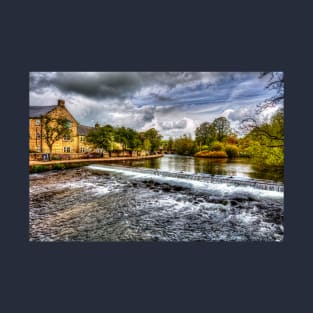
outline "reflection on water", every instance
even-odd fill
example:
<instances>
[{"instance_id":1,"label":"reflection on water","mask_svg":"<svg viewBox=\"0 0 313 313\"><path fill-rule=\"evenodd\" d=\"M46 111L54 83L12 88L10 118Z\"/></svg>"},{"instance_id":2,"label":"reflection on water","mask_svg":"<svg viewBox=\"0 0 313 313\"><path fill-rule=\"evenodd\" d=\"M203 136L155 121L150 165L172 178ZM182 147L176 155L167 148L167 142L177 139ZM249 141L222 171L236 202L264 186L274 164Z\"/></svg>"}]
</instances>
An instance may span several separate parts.
<instances>
[{"instance_id":1,"label":"reflection on water","mask_svg":"<svg viewBox=\"0 0 313 313\"><path fill-rule=\"evenodd\" d=\"M153 168L168 171L181 171L189 173L207 173L217 175L226 175L259 179L264 179L276 181L283 181L282 173L276 173L273 171L259 171L253 167L250 159L219 159L197 158L188 156L170 155L166 155L163 157L158 159L154 159L139 161L126 162L127 166Z\"/></svg>"}]
</instances>

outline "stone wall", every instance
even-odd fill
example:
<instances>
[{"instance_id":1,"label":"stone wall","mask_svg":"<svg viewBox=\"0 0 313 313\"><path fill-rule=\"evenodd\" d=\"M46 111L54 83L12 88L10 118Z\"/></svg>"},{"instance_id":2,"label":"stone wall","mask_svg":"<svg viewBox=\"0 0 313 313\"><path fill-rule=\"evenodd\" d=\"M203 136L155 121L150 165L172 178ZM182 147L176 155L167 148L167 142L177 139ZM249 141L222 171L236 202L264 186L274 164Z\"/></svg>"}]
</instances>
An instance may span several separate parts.
<instances>
[{"instance_id":1,"label":"stone wall","mask_svg":"<svg viewBox=\"0 0 313 313\"><path fill-rule=\"evenodd\" d=\"M70 151L69 153L80 153L80 146L83 146L85 152L89 147L85 141L81 141L77 133L77 123L73 116L69 112L64 105L64 102L60 101L59 102L58 106L46 115L55 118L65 118L72 123L71 128L71 135L70 140L65 140L63 138L55 142L53 145L52 153L64 153L64 147ZM32 152L49 153L49 148L46 143L44 137L44 131L42 123L42 118L29 118L29 150Z\"/></svg>"}]
</instances>

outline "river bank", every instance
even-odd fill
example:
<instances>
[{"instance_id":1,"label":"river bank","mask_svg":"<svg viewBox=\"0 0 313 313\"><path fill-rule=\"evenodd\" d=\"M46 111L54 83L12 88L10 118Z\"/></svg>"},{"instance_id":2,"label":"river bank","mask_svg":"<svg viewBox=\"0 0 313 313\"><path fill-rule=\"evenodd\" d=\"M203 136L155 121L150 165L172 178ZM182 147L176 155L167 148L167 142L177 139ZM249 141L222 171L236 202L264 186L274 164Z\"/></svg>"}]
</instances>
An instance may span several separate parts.
<instances>
[{"instance_id":1,"label":"river bank","mask_svg":"<svg viewBox=\"0 0 313 313\"><path fill-rule=\"evenodd\" d=\"M62 160L40 161L29 161L29 172L34 173L46 171L51 170L58 170L62 169L73 168L83 166L92 163L104 163L132 161L136 161L152 159L163 157L163 154L157 154L159 155L154 155L135 157L123 157L101 158L84 159L68 160Z\"/></svg>"}]
</instances>

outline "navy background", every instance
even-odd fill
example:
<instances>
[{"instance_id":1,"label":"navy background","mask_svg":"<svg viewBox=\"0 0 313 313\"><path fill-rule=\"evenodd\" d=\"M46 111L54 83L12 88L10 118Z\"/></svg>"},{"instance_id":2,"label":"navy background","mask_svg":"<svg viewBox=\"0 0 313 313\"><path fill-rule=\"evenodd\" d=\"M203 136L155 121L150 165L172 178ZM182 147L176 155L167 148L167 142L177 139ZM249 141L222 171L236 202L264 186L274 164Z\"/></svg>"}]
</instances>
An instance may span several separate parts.
<instances>
[{"instance_id":1,"label":"navy background","mask_svg":"<svg viewBox=\"0 0 313 313\"><path fill-rule=\"evenodd\" d=\"M186 5L182 2L115 1L111 6L104 2L36 1L20 2L8 1L1 4L1 111L2 157L1 168L1 230L2 234L1 263L1 312L8 312L194 312L288 312L309 312L312 285L311 227L312 214L310 177L312 173L309 162L311 154L310 140L312 112L310 96L312 61L310 9L299 1L294 6L285 2L219 1L205 4L195 0ZM29 243L28 237L28 76L30 71L67 71L251 71L284 70L286 77L286 101L285 240L281 243L63 243Z\"/></svg>"}]
</instances>

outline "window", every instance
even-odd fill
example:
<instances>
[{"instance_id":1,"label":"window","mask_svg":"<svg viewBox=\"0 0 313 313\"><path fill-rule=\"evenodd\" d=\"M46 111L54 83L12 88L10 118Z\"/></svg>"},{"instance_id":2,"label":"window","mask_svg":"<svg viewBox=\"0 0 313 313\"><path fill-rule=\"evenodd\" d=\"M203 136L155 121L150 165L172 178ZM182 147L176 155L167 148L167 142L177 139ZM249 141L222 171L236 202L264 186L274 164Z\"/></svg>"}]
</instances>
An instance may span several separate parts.
<instances>
[{"instance_id":1,"label":"window","mask_svg":"<svg viewBox=\"0 0 313 313\"><path fill-rule=\"evenodd\" d=\"M71 136L69 135L65 135L63 138L64 141L70 141L71 140Z\"/></svg>"},{"instance_id":2,"label":"window","mask_svg":"<svg viewBox=\"0 0 313 313\"><path fill-rule=\"evenodd\" d=\"M35 122L36 127L37 126L41 125L41 123L40 119L36 119Z\"/></svg>"},{"instance_id":3,"label":"window","mask_svg":"<svg viewBox=\"0 0 313 313\"><path fill-rule=\"evenodd\" d=\"M85 148L84 147L80 147L80 152L82 152L80 153L85 152Z\"/></svg>"},{"instance_id":4,"label":"window","mask_svg":"<svg viewBox=\"0 0 313 313\"><path fill-rule=\"evenodd\" d=\"M71 148L69 147L64 147L63 150L66 154L67 153L71 152Z\"/></svg>"},{"instance_id":5,"label":"window","mask_svg":"<svg viewBox=\"0 0 313 313\"><path fill-rule=\"evenodd\" d=\"M80 136L80 141L83 142L85 141L85 136Z\"/></svg>"},{"instance_id":6,"label":"window","mask_svg":"<svg viewBox=\"0 0 313 313\"><path fill-rule=\"evenodd\" d=\"M72 128L72 122L68 120L66 123L66 125L68 128Z\"/></svg>"},{"instance_id":7,"label":"window","mask_svg":"<svg viewBox=\"0 0 313 313\"><path fill-rule=\"evenodd\" d=\"M36 151L39 152L41 152L41 149L40 145L37 145L36 147Z\"/></svg>"},{"instance_id":8,"label":"window","mask_svg":"<svg viewBox=\"0 0 313 313\"><path fill-rule=\"evenodd\" d=\"M40 139L41 135L40 137L40 133L37 132L36 135L36 139Z\"/></svg>"}]
</instances>

